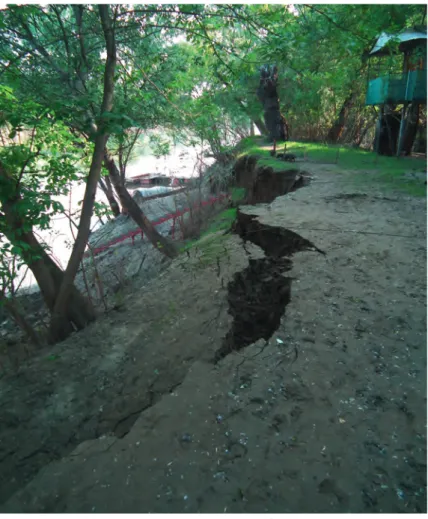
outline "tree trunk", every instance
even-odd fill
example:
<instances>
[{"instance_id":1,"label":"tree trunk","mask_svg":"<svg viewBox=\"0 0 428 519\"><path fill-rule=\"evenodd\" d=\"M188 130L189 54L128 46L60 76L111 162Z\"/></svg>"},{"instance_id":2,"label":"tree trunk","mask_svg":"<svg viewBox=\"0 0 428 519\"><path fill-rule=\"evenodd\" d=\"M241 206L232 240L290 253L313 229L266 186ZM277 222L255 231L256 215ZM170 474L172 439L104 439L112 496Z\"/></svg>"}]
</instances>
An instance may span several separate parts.
<instances>
[{"instance_id":1,"label":"tree trunk","mask_svg":"<svg viewBox=\"0 0 428 519\"><path fill-rule=\"evenodd\" d=\"M0 177L3 185L11 187L8 198L2 200L1 205L2 212L1 216L5 224L1 227L7 239L14 245L21 249L21 258L34 274L47 307L53 311L62 282L64 278L64 273L49 256L34 235L31 227L25 230L25 223L19 214L18 205L21 200L18 186L15 181L0 164ZM76 288L73 284L70 290L70 300L65 312L65 316L63 325L66 332L70 333L76 329L81 329L95 319L95 312L92 306Z\"/></svg>"},{"instance_id":2,"label":"tree trunk","mask_svg":"<svg viewBox=\"0 0 428 519\"><path fill-rule=\"evenodd\" d=\"M369 121L371 122L367 123L365 127L361 130L357 140L356 139L356 144L359 148L360 147L368 131L375 125L376 121Z\"/></svg>"},{"instance_id":3,"label":"tree trunk","mask_svg":"<svg viewBox=\"0 0 428 519\"><path fill-rule=\"evenodd\" d=\"M289 138L286 120L280 111L279 97L277 92L278 74L277 67L275 66L264 65L260 71L260 82L257 94L263 106L265 123L270 139L275 142L278 140L285 141Z\"/></svg>"},{"instance_id":4,"label":"tree trunk","mask_svg":"<svg viewBox=\"0 0 428 519\"><path fill-rule=\"evenodd\" d=\"M156 248L168 257L173 258L179 254L175 244L160 234L144 214L121 181L120 173L113 159L105 149L104 158L104 164L108 171L113 185L119 197L122 207L126 208L129 214Z\"/></svg>"},{"instance_id":5,"label":"tree trunk","mask_svg":"<svg viewBox=\"0 0 428 519\"><path fill-rule=\"evenodd\" d=\"M246 115L250 117L252 121L259 131L261 135L268 135L268 130L263 120L259 117L255 117L251 114L249 109L245 105L243 99L236 95L235 99L238 104ZM216 71L216 74L219 79L227 88L231 89L232 87L225 77L218 71Z\"/></svg>"},{"instance_id":6,"label":"tree trunk","mask_svg":"<svg viewBox=\"0 0 428 519\"><path fill-rule=\"evenodd\" d=\"M115 217L119 216L121 213L120 207L114 195L113 188L109 177L99 178L99 185L104 193L108 201L114 216Z\"/></svg>"},{"instance_id":7,"label":"tree trunk","mask_svg":"<svg viewBox=\"0 0 428 519\"><path fill-rule=\"evenodd\" d=\"M72 290L73 282L78 270L89 237L90 227L90 222L93 210L97 186L100 176L105 147L108 139L108 135L101 120L101 126L95 135L95 145L90 168L87 180L78 233L73 248L55 304L51 319L50 334L53 341L64 340L68 334L65 330L67 308ZM98 5L102 29L106 46L107 54L104 73L104 80L103 99L100 113L104 115L113 109L113 102L116 61L116 44L114 26L111 22L109 12L109 5Z\"/></svg>"},{"instance_id":8,"label":"tree trunk","mask_svg":"<svg viewBox=\"0 0 428 519\"><path fill-rule=\"evenodd\" d=\"M327 139L328 143L334 144L338 142L343 132L344 128L346 124L350 109L351 109L355 99L356 93L352 92L345 100L340 111L338 116L335 122L328 132Z\"/></svg>"},{"instance_id":9,"label":"tree trunk","mask_svg":"<svg viewBox=\"0 0 428 519\"><path fill-rule=\"evenodd\" d=\"M93 210L96 188L101 170L102 160L102 152L107 140L107 136L101 134L96 137L94 153L87 183L78 232L66 270L63 276L59 291L52 314L50 330L50 334L52 342L57 342L66 338L69 334L66 324L67 308L72 304L70 299L73 287L73 282L78 270L88 239L90 222Z\"/></svg>"},{"instance_id":10,"label":"tree trunk","mask_svg":"<svg viewBox=\"0 0 428 519\"><path fill-rule=\"evenodd\" d=\"M414 150L417 153L427 154L427 131L426 118L422 112L419 122Z\"/></svg>"},{"instance_id":11,"label":"tree trunk","mask_svg":"<svg viewBox=\"0 0 428 519\"><path fill-rule=\"evenodd\" d=\"M40 244L31 230L27 232L22 232L23 224L22 220L17 216L14 210L14 203L10 201L2 204L2 209L4 213L7 224L8 231L5 231L5 235L12 244L18 246L22 243L27 244L26 248L21 247L22 253L22 258L34 275L38 284L45 303L51 312L54 310L55 304L59 290L64 278L64 273L49 256ZM82 329L88 324L95 319L96 315L94 309L87 299L79 292L73 284L70 290L70 297L65 314L64 330L68 334L72 332L76 329Z\"/></svg>"},{"instance_id":12,"label":"tree trunk","mask_svg":"<svg viewBox=\"0 0 428 519\"><path fill-rule=\"evenodd\" d=\"M419 109L420 105L417 103L412 103L408 111L406 124L403 141L403 146L402 148L405 155L407 156L411 155L412 150L415 140L417 134L419 119Z\"/></svg>"}]
</instances>

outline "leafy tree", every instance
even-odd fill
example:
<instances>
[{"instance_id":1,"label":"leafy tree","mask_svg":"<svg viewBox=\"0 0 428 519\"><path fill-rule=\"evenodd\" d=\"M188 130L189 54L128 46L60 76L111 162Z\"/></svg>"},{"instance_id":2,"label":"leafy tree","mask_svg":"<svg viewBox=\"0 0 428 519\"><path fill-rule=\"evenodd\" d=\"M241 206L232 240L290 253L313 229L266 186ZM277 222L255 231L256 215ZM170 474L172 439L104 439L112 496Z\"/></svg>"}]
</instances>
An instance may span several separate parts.
<instances>
[{"instance_id":1,"label":"leafy tree","mask_svg":"<svg viewBox=\"0 0 428 519\"><path fill-rule=\"evenodd\" d=\"M300 5L295 6L299 13L286 23L270 25L270 31L258 50L265 60L278 63L283 108L290 124L293 138L323 139L328 137L333 142L347 137L359 145L368 128L373 126L377 116L373 108L364 106L365 98L368 54L382 31L395 33L420 21L424 6L410 5ZM343 131L348 125L348 137Z\"/></svg>"},{"instance_id":2,"label":"leafy tree","mask_svg":"<svg viewBox=\"0 0 428 519\"><path fill-rule=\"evenodd\" d=\"M79 61L73 51L82 42L81 8L76 7L74 24L78 37L74 44L68 36L64 22L68 19L68 12L60 13L54 5L52 9L35 6L12 6L2 13L1 23L4 54L0 57L9 83L14 86L14 91L21 89L19 102L24 102L23 84L32 92L40 92L40 84L51 85L49 91L41 95L41 102L47 109L57 114L66 123L70 124L70 109L87 113L85 123L92 136L94 146L85 191L79 228L66 271L53 275L54 269L52 261L42 249L29 228L27 218L31 212L30 203L23 193L19 176L17 182L7 166L2 165L1 173L2 183L2 192L7 194L7 200L1 204L8 232L12 230L10 241L16 240L16 232L20 233L22 243L26 239L26 246L21 248L20 253L26 263L32 265L33 271L41 265L47 267L38 273L38 282L45 299L52 310L51 335L52 341L64 338L73 330L73 326L82 327L95 317L87 305L79 305L73 282L87 242L96 189L99 179L109 133L110 114L113 107L114 79L116 63L116 41L109 6L100 6L91 14L92 22L103 34L106 54L102 95L99 112L91 118L86 105L79 106L80 99L77 94L84 84L84 79L89 67L79 48ZM58 65L54 51L59 40L64 47L66 67ZM90 91L82 96L93 105L95 101ZM72 93L71 99L66 99L63 92ZM27 230L29 234L22 233L19 228ZM71 317L70 312L77 314Z\"/></svg>"},{"instance_id":3,"label":"leafy tree","mask_svg":"<svg viewBox=\"0 0 428 519\"><path fill-rule=\"evenodd\" d=\"M0 258L4 267L8 256L19 257L32 271L38 283L48 308L53 312L56 295L64 278L64 273L52 260L45 249L38 241L34 233L35 228L46 229L50 227L51 218L65 209L53 197L67 192L69 181L82 178L78 168L80 155L75 152L78 143L61 121L56 120L55 116L39 105L31 101L24 103L18 102L10 89L3 86L0 93L1 131L3 146L0 150L0 231L8 240L1 242ZM73 286L70 293L70 301L64 317L70 330L82 328L95 317L94 311L86 300ZM16 270L3 269L3 294L10 293Z\"/></svg>"}]
</instances>

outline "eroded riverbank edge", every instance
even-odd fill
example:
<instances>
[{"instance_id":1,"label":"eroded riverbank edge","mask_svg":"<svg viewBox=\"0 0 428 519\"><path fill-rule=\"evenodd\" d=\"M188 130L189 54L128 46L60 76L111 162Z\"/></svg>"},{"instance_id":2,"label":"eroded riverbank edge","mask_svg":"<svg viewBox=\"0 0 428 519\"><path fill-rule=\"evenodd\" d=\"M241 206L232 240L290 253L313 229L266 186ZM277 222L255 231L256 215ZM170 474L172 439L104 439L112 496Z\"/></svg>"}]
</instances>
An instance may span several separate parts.
<instances>
[{"instance_id":1,"label":"eroded riverbank edge","mask_svg":"<svg viewBox=\"0 0 428 519\"><path fill-rule=\"evenodd\" d=\"M10 384L2 380L3 405L13 417L30 416L26 432L36 432L41 419L51 423L50 435L40 429L43 448L52 447L58 435L56 416L61 412L69 433L85 440L85 431L96 436L111 432L113 408L119 416L125 402L134 401L136 421L126 434L127 427L119 425L120 433L83 445L63 460L46 466L25 489L14 496L4 507L16 511L218 511L344 511L406 511L424 509L425 337L425 212L424 201L398 195L391 196L333 184L334 174L320 169L317 173L322 181L268 204L240 209L256 215L262 223L291 230L328 252L327 258L312 252L298 252L288 275L295 277L292 297L274 335L267 343L263 340L225 358L215 368L210 361L232 325L227 302L227 285L236 273L248 267L250 259L262 259L265 253L250 243L247 257L238 236L225 236L221 242L227 252L221 252L220 275L215 253L211 265L199 249L172 267L134 303L132 314L94 324L95 333L79 346L77 336L59 354L59 364L38 359ZM85 422L85 411L71 412L80 392L90 395L91 409L99 408L114 394L121 395ZM38 392L40 369L51 383ZM22 463L43 454L43 449L20 459ZM142 410L147 394L154 405ZM28 389L27 400L17 391L17 387ZM359 466L358 477L348 468ZM182 385L174 387L183 372ZM18 400L4 399L7 392Z\"/></svg>"}]
</instances>

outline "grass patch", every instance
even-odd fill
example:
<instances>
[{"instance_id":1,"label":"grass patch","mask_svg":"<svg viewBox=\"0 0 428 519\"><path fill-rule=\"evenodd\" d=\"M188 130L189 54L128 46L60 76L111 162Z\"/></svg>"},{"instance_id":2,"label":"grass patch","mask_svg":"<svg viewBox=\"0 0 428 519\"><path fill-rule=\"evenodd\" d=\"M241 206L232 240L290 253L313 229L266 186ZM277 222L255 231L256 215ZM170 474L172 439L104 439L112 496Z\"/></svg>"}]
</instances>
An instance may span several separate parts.
<instances>
[{"instance_id":1,"label":"grass patch","mask_svg":"<svg viewBox=\"0 0 428 519\"><path fill-rule=\"evenodd\" d=\"M202 237L186 244L182 251L183 252L193 250L197 252L195 258L191 263L190 269L203 268L215 264L220 257L223 257L228 254L226 244L227 239L228 241L228 236L223 233L217 232L212 234L207 233ZM183 265L183 268L189 268L189 265Z\"/></svg>"},{"instance_id":2,"label":"grass patch","mask_svg":"<svg viewBox=\"0 0 428 519\"><path fill-rule=\"evenodd\" d=\"M388 188L403 191L414 196L426 196L426 186L419 180L404 177L406 173L426 172L426 161L418 158L401 158L382 156L370 151L337 145L327 145L316 143L302 143L290 141L286 143L287 147L286 152L295 154L297 158L306 158L309 164L313 162L324 164L333 164L340 168L356 171L355 182L361 181L373 183ZM260 165L270 166L276 171L295 168L296 164L279 161L269 156L272 146L262 137L249 137L241 141L238 147L238 157L249 154L258 156ZM277 142L277 149L279 153L283 152L285 142Z\"/></svg>"},{"instance_id":3,"label":"grass patch","mask_svg":"<svg viewBox=\"0 0 428 519\"><path fill-rule=\"evenodd\" d=\"M223 237L223 235L216 235L221 231L225 231L229 229L236 218L237 210L236 208L229 208L216 215L211 221L208 227L201 235L198 239L188 241L182 248L180 252L185 252L195 247L197 247L202 250L203 249L207 251L214 246L214 249L217 244L213 244L212 242L219 242L219 238Z\"/></svg>"},{"instance_id":4,"label":"grass patch","mask_svg":"<svg viewBox=\"0 0 428 519\"><path fill-rule=\"evenodd\" d=\"M355 184L361 184L377 186L388 190L404 192L409 195L417 197L426 197L427 192L427 188L422 181L403 177L404 172L390 171L384 169L372 172L372 174L362 171L358 172L353 179Z\"/></svg>"},{"instance_id":5,"label":"grass patch","mask_svg":"<svg viewBox=\"0 0 428 519\"><path fill-rule=\"evenodd\" d=\"M292 170L301 169L299 165L295 163L287 161L282 161L271 157L267 158L262 158L258 160L258 165L272 167L273 171L278 172L288 170Z\"/></svg>"},{"instance_id":6,"label":"grass patch","mask_svg":"<svg viewBox=\"0 0 428 519\"><path fill-rule=\"evenodd\" d=\"M246 193L246 189L244 188L232 187L230 191L231 193L231 198L232 202L239 202L245 199Z\"/></svg>"},{"instance_id":7,"label":"grass patch","mask_svg":"<svg viewBox=\"0 0 428 519\"><path fill-rule=\"evenodd\" d=\"M220 231L224 231L230 228L233 222L236 218L237 212L236 208L229 208L216 215L211 222L210 226L208 228L201 236L201 237Z\"/></svg>"},{"instance_id":8,"label":"grass patch","mask_svg":"<svg viewBox=\"0 0 428 519\"><path fill-rule=\"evenodd\" d=\"M282 171L290 169L295 169L299 166L291 162L281 161L272 157L270 153L272 149L272 144L268 144L264 138L256 137L250 137L242 140L237 147L238 158L245 155L254 155L259 157L258 165L271 167L275 171ZM277 152L279 153L283 152L284 143L277 143ZM287 143L287 152L292 152L290 145L292 143Z\"/></svg>"}]
</instances>

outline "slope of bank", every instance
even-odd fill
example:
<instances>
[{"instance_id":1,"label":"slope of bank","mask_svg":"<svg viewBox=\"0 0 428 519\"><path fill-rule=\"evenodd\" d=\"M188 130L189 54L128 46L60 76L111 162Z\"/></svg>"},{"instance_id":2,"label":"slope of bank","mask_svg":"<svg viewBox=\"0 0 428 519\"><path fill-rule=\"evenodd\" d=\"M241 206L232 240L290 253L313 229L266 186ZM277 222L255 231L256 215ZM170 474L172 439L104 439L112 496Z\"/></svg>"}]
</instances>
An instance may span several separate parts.
<instances>
[{"instance_id":1,"label":"slope of bank","mask_svg":"<svg viewBox=\"0 0 428 519\"><path fill-rule=\"evenodd\" d=\"M258 245L248 232L207 237L176 261L157 279L126 297L127 313L111 312L88 329L22 367L17 374L0 379L2 411L1 465L2 511L39 512L417 512L426 511L426 403L425 200L354 183L353 173L338 170L337 166L311 165L312 184L268 204L240 207L243 213L256 216L262 228ZM256 313L267 284L283 304L281 315L266 316L264 303ZM325 256L303 244L302 239L325 252ZM239 335L251 328L242 342Z\"/></svg>"}]
</instances>

